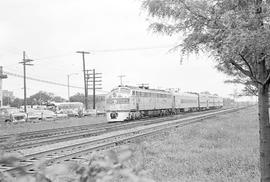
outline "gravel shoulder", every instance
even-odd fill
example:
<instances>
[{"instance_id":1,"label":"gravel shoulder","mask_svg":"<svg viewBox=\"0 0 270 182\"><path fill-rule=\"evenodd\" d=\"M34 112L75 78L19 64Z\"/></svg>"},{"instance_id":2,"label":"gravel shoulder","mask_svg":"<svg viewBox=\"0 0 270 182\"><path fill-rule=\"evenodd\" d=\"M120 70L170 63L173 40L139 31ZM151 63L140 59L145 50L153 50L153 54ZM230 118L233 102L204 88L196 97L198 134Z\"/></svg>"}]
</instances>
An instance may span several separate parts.
<instances>
[{"instance_id":1,"label":"gravel shoulder","mask_svg":"<svg viewBox=\"0 0 270 182\"><path fill-rule=\"evenodd\" d=\"M20 123L4 124L0 124L0 135L12 134L16 134L18 133L36 131L49 129L62 128L67 127L84 125L101 123L105 123L107 122L105 117L85 117L83 118L69 118L52 121L44 121L28 122Z\"/></svg>"}]
</instances>

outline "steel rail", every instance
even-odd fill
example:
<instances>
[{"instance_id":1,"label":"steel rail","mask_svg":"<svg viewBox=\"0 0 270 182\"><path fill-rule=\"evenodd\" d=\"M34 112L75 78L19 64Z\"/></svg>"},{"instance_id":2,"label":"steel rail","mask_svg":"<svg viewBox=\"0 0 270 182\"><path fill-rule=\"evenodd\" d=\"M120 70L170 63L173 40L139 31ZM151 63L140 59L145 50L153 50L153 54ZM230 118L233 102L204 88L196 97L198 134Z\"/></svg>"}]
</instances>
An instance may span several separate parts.
<instances>
[{"instance_id":1,"label":"steel rail","mask_svg":"<svg viewBox=\"0 0 270 182\"><path fill-rule=\"evenodd\" d=\"M193 116L176 120L153 124L145 126L141 126L133 128L126 130L117 131L100 135L96 137L80 139L69 142L62 142L66 145L57 145L49 147L49 149L45 151L38 151L26 150L21 152L25 154L24 162L22 160L23 167L29 171L33 171L34 167L33 163L43 157L47 160L49 165L54 163L58 163L70 159L75 159L84 155L92 152L98 150L105 150L109 148L115 147L121 144L129 142L133 140L142 138L151 135L158 134L163 131L176 127L181 127L195 123L200 122L208 118L214 117L218 114L225 114L225 113L237 111L244 108L235 108L200 115L198 116ZM6 172L16 172L16 168L4 167L2 166Z\"/></svg>"},{"instance_id":2,"label":"steel rail","mask_svg":"<svg viewBox=\"0 0 270 182\"><path fill-rule=\"evenodd\" d=\"M114 123L102 123L90 124L75 126L64 127L49 129L42 130L38 130L27 132L16 133L12 134L0 135L0 143L2 143L11 138L15 136L17 140L27 140L27 139L47 137L50 135L57 135L61 134L70 133L83 130L89 130L96 129L96 127L112 126L118 124L119 126L124 124L123 123L123 122L120 123L116 122ZM207 111L193 112L188 112L182 113L181 112L180 117L182 115L199 114L202 112L206 113L207 112L211 112L216 111L214 110L205 110ZM141 120L136 120L136 122L139 122L144 121L149 119L150 118L146 118ZM165 119L173 116L168 116L167 117L163 117L160 119ZM172 115L175 116L179 116L179 115ZM221 109L216 109L216 110L220 110Z\"/></svg>"},{"instance_id":3,"label":"steel rail","mask_svg":"<svg viewBox=\"0 0 270 182\"><path fill-rule=\"evenodd\" d=\"M107 132L113 131L130 128L142 125L149 125L149 124L162 122L167 119L172 120L179 119L179 117L187 117L190 115L197 115L202 113L194 112L196 113L189 113L185 115L179 116L179 115L172 117L165 117L154 119L139 120L139 121L127 123L123 123L112 125L98 125L98 127L89 129L85 129L81 131L80 130L76 130L73 132L69 132L61 131L58 135L54 133L50 136L50 135L44 137L36 138L30 138L23 140L19 140L12 143L10 143L4 147L3 148L4 151L8 152L27 148L31 148L55 143L63 141L73 140L81 138L96 136ZM210 110L212 111L206 111L203 113L215 112L215 110Z\"/></svg>"}]
</instances>

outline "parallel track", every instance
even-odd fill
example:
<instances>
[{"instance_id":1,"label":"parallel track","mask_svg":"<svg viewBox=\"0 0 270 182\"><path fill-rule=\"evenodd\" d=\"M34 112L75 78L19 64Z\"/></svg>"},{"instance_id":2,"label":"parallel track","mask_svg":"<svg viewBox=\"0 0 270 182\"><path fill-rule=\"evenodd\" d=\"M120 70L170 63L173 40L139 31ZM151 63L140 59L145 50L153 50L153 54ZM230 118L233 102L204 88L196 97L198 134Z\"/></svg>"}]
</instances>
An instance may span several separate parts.
<instances>
[{"instance_id":1,"label":"parallel track","mask_svg":"<svg viewBox=\"0 0 270 182\"><path fill-rule=\"evenodd\" d=\"M52 129L29 132L22 133L16 134L14 140L5 145L5 142L10 138L15 136L13 135L7 135L0 137L0 141L2 141L2 146L3 150L8 151L12 151L36 147L44 145L47 145L59 142L68 141L83 138L95 136L105 133L118 130L125 129L133 128L138 126L149 125L155 123L159 123L165 120L173 120L187 117L191 115L199 115L203 113L208 113L215 112L215 110L210 110L212 111L207 111L191 113L186 113L185 115L181 115L159 118L154 118L139 120L133 122L121 123L105 123L85 125L71 127ZM0 145L1 147L1 142Z\"/></svg>"},{"instance_id":2,"label":"parallel track","mask_svg":"<svg viewBox=\"0 0 270 182\"><path fill-rule=\"evenodd\" d=\"M124 130L107 133L102 135L89 138L84 138L67 142L60 143L51 145L46 148L42 147L38 147L34 149L22 150L21 152L24 154L25 158L21 163L21 166L30 171L34 171L34 162L44 157L47 161L48 165L61 162L68 160L76 159L89 154L94 151L101 150L105 150L116 147L121 144L131 142L131 141L141 139L148 136L153 135L159 134L164 131L176 127L183 127L194 123L201 122L206 119L213 117L219 114L223 114L240 110L241 108L231 109L198 115L199 116L192 116L185 118L159 123L157 123L145 126L141 126ZM4 166L0 166L0 170L8 172L15 173L17 169L13 167Z\"/></svg>"}]
</instances>

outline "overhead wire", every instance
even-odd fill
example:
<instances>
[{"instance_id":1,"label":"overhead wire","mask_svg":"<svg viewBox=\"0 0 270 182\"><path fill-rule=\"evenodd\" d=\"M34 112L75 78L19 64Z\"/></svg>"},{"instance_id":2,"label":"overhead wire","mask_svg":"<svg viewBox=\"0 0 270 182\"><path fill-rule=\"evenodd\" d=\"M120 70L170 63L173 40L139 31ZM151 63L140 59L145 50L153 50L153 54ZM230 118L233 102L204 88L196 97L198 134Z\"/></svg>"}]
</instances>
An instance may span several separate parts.
<instances>
[{"instance_id":1,"label":"overhead wire","mask_svg":"<svg viewBox=\"0 0 270 182\"><path fill-rule=\"evenodd\" d=\"M126 48L108 49L102 49L90 50L90 52L94 53L98 53L115 52L134 51L150 50L159 49L169 48L175 46L173 45L165 45L163 46L159 46L141 47ZM54 85L67 87L68 85L65 84L52 81L45 80L27 76L26 79L40 82ZM71 52L69 52L64 54L58 55L54 55L46 57L40 58L35 58L32 60L37 61L49 61L56 58L64 57L71 54ZM23 78L23 75L6 71L4 71L5 74L16 77ZM70 85L71 88L81 89L85 89L83 87L75 86ZM4 67L16 65L14 64L10 65L8 65ZM28 54L27 56L26 54L26 58L29 58ZM103 91L101 92L105 92L107 91ZM17 63L16 64L17 66Z\"/></svg>"},{"instance_id":2,"label":"overhead wire","mask_svg":"<svg viewBox=\"0 0 270 182\"><path fill-rule=\"evenodd\" d=\"M40 79L27 76L26 75L26 79L34 81L36 81L40 82L54 85L67 87L68 85L65 84L52 81L44 80ZM25 76L19 74L5 71L3 71L3 73L8 75L17 77L22 78ZM69 85L69 87L74 88L81 89L85 89L82 87Z\"/></svg>"},{"instance_id":3,"label":"overhead wire","mask_svg":"<svg viewBox=\"0 0 270 182\"><path fill-rule=\"evenodd\" d=\"M163 46L158 46L140 47L126 48L108 49L102 49L90 50L90 52L95 53L93 54L112 52L118 52L135 51L150 50L159 49L170 48L176 46L174 45L161 45ZM37 58L31 58L32 60L40 62L45 62L50 61L57 58L65 57L72 54L74 52L72 51L62 54L49 56L45 57ZM13 63L15 64L5 65L5 67L8 67L16 65L18 63ZM29 56L27 55L26 56L29 60ZM75 57L75 54L74 55Z\"/></svg>"},{"instance_id":4,"label":"overhead wire","mask_svg":"<svg viewBox=\"0 0 270 182\"><path fill-rule=\"evenodd\" d=\"M104 52L117 52L132 51L148 50L160 49L169 48L175 45L166 45L164 46L159 46L153 47L155 46L147 47L140 47L128 48L124 48L110 49L106 49L94 50L90 50L90 52L97 52L95 53Z\"/></svg>"},{"instance_id":5,"label":"overhead wire","mask_svg":"<svg viewBox=\"0 0 270 182\"><path fill-rule=\"evenodd\" d=\"M70 85L65 84L57 82L45 80L37 78L26 76L26 79L39 82L53 85L67 87L69 86L71 88L80 89L84 89L84 87L82 87ZM11 76L22 78L24 78L24 76L19 74L6 71L3 71L3 73ZM100 92L107 93L107 91L101 90L97 91Z\"/></svg>"}]
</instances>

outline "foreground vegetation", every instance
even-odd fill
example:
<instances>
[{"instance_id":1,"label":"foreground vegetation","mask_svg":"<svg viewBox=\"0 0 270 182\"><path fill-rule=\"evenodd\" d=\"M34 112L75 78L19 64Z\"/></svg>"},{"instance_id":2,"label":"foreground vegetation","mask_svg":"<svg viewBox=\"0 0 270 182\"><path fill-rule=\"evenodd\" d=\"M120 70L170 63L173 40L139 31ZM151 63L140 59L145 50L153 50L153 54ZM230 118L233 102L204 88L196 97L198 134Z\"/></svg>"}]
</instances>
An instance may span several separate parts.
<instances>
[{"instance_id":1,"label":"foreground vegetation","mask_svg":"<svg viewBox=\"0 0 270 182\"><path fill-rule=\"evenodd\" d=\"M0 174L0 181L4 181L8 182L15 181L79 181L83 182L108 181L132 181L136 182L151 181L169 181L194 182L221 181L228 182L235 181L259 181L260 176L259 171L259 163L258 156L259 154L258 123L256 119L257 111L256 107L252 107L233 113L221 115L198 124L194 124L183 128L173 129L157 136L150 138L145 141L136 143L128 147L125 146L113 151L105 152L105 154L93 154L86 162L62 164L47 167L45 162L40 161L36 164L38 172L33 176L22 170L18 178L14 178L6 174ZM13 166L19 158L2 153L0 156L0 163L6 163Z\"/></svg>"},{"instance_id":2,"label":"foreground vegetation","mask_svg":"<svg viewBox=\"0 0 270 182\"><path fill-rule=\"evenodd\" d=\"M141 152L137 152L137 157L144 160L143 164L144 168L150 172L154 180L159 181L169 181L173 182L177 181L190 182L222 181L226 182L237 181L259 181L259 145L257 113L256 107L252 107L245 110L220 116L210 119L205 122L182 128L166 133L162 136L156 137L145 142L138 147Z\"/></svg>"},{"instance_id":3,"label":"foreground vegetation","mask_svg":"<svg viewBox=\"0 0 270 182\"><path fill-rule=\"evenodd\" d=\"M126 161L130 159L133 153L131 149L127 146L123 146L117 150L117 154L115 151L108 151L101 154L93 153L88 159L83 162L82 161L72 162L68 162L61 164L55 164L51 166L47 166L46 161L41 160L35 163L35 172L30 173L16 163L24 158L24 157L7 154L0 153L0 164L3 164L7 166L16 166L18 170L15 176L9 173L0 173L0 181L3 182L105 182L114 181L137 182L154 182L152 179L148 178L145 172L142 168L135 165L131 167L127 165Z\"/></svg>"}]
</instances>

